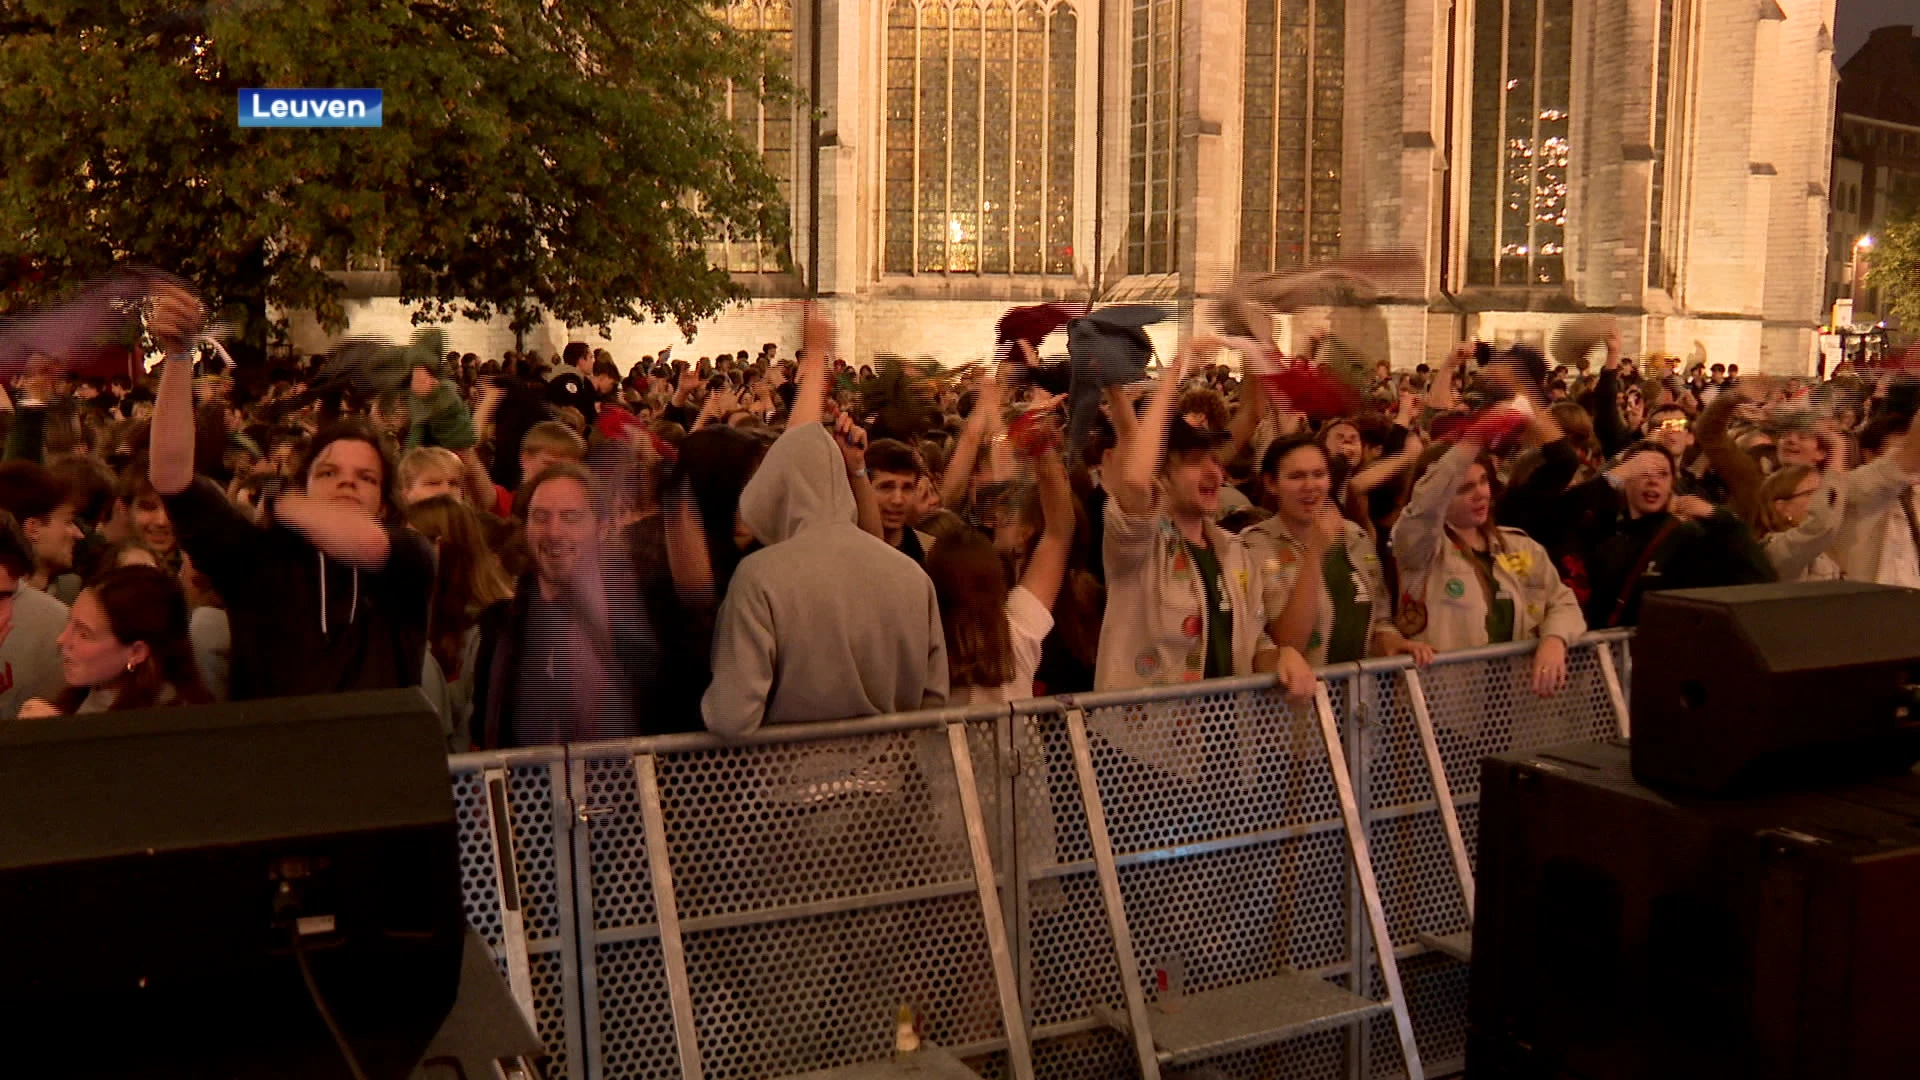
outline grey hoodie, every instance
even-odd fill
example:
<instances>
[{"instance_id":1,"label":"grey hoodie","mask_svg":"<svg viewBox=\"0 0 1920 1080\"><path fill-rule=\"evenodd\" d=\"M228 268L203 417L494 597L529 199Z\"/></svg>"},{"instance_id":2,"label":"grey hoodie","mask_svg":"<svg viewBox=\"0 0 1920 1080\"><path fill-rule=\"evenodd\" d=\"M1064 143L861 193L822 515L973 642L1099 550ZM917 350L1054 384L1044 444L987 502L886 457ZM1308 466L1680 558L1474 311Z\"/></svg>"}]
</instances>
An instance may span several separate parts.
<instances>
[{"instance_id":1,"label":"grey hoodie","mask_svg":"<svg viewBox=\"0 0 1920 1080\"><path fill-rule=\"evenodd\" d=\"M912 559L856 526L857 508L840 451L822 424L807 424L785 433L771 448L739 500L742 520L765 547L741 561L718 613L713 646L713 679L701 706L706 727L724 735L743 735L765 724L853 718L944 705L948 690L948 671L940 615L932 582Z\"/></svg>"}]
</instances>

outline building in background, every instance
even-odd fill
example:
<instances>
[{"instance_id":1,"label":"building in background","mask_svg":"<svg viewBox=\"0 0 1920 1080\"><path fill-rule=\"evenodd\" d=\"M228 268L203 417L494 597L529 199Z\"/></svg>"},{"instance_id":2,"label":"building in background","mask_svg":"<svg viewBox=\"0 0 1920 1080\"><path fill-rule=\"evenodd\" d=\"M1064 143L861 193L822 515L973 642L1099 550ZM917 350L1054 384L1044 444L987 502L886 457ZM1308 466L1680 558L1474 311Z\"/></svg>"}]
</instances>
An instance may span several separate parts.
<instances>
[{"instance_id":1,"label":"building in background","mask_svg":"<svg viewBox=\"0 0 1920 1080\"><path fill-rule=\"evenodd\" d=\"M1165 300L1184 316L1156 330L1170 345L1232 273L1303 267L1362 250L1412 248L1428 267L1423 290L1372 309L1309 314L1282 328L1292 339L1322 320L1359 348L1406 366L1441 356L1462 336L1543 343L1566 313L1600 310L1621 316L1629 347L1775 370L1806 370L1825 314L1834 73L1831 32L1834 0L926 0L735 0L732 22L776 34L817 113L772 107L736 89L727 108L788 186L795 224L789 272L759 246L740 242L715 251L759 299L706 325L689 345L668 325L620 327L609 347L623 363L671 343L680 357L798 342L799 311L786 299L818 294L838 309L848 348L862 360L890 352L964 362L990 350L994 322L1007 305L1048 300ZM355 303L353 332L405 332L405 313L389 298ZM454 324L454 346L496 354L513 343L505 328ZM530 343L551 350L569 336L556 325Z\"/></svg>"},{"instance_id":2,"label":"building in background","mask_svg":"<svg viewBox=\"0 0 1920 1080\"><path fill-rule=\"evenodd\" d=\"M1827 273L1827 303L1852 299L1852 323L1857 327L1873 324L1882 312L1878 296L1861 282L1873 253L1872 236L1893 214L1920 212L1920 41L1911 25L1874 29L1866 44L1841 67L1835 123L1829 263Z\"/></svg>"}]
</instances>

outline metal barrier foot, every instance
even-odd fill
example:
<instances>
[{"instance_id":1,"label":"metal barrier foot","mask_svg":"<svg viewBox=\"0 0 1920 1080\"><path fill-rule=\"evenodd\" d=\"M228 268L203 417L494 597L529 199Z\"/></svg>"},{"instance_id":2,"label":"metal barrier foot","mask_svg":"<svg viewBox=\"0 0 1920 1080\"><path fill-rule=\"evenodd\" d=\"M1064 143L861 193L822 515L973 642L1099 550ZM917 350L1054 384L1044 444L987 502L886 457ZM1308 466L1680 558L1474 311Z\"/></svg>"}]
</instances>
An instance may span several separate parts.
<instances>
[{"instance_id":1,"label":"metal barrier foot","mask_svg":"<svg viewBox=\"0 0 1920 1080\"><path fill-rule=\"evenodd\" d=\"M980 1080L979 1076L945 1050L933 1045L924 1043L913 1053L897 1055L890 1060L859 1063L839 1068L808 1073L786 1080Z\"/></svg>"}]
</instances>

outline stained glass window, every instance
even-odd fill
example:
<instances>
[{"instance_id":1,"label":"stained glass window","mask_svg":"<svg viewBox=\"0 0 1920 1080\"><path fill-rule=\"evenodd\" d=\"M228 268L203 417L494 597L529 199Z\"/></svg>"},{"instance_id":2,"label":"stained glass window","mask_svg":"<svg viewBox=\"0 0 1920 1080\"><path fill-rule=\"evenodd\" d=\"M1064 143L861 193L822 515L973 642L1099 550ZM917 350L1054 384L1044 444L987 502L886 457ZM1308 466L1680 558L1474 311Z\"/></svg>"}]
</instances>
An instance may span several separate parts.
<instances>
[{"instance_id":1,"label":"stained glass window","mask_svg":"<svg viewBox=\"0 0 1920 1080\"><path fill-rule=\"evenodd\" d=\"M1071 3L1003 0L893 0L888 8L886 42L885 268L888 273L1073 274L1074 191L1077 60L1076 14Z\"/></svg>"},{"instance_id":2,"label":"stained glass window","mask_svg":"<svg viewBox=\"0 0 1920 1080\"><path fill-rule=\"evenodd\" d=\"M1671 68L1675 35L1674 20L1676 7L1675 0L1659 0L1656 11L1652 149L1651 184L1647 252L1647 283L1649 287L1665 287L1667 280L1664 263L1665 204L1669 98L1672 82Z\"/></svg>"},{"instance_id":3,"label":"stained glass window","mask_svg":"<svg viewBox=\"0 0 1920 1080\"><path fill-rule=\"evenodd\" d=\"M1572 0L1508 0L1480 5L1475 12L1473 96L1466 280L1469 286L1555 287L1564 281L1564 249L1568 205L1569 121L1571 106Z\"/></svg>"},{"instance_id":4,"label":"stained glass window","mask_svg":"<svg viewBox=\"0 0 1920 1080\"><path fill-rule=\"evenodd\" d=\"M1243 104L1244 116L1242 211L1239 258L1242 269L1265 271L1323 263L1338 258L1340 242L1340 195L1344 97L1344 0L1248 0Z\"/></svg>"},{"instance_id":5,"label":"stained glass window","mask_svg":"<svg viewBox=\"0 0 1920 1080\"><path fill-rule=\"evenodd\" d=\"M1128 154L1129 161L1128 272L1133 274L1172 273L1176 268L1178 232L1174 204L1180 74L1178 61L1180 0L1131 0L1130 108Z\"/></svg>"},{"instance_id":6,"label":"stained glass window","mask_svg":"<svg viewBox=\"0 0 1920 1080\"><path fill-rule=\"evenodd\" d=\"M796 134L795 107L763 100L759 85L729 83L723 96L726 114L746 143L758 149L767 168L779 184L781 196L791 205L797 155L793 142ZM725 20L736 29L763 33L767 38L768 53L780 64L791 66L793 45L793 11L790 0L736 0L724 9ZM774 272L780 269L779 252L758 240L747 239L715 244L714 260L732 273Z\"/></svg>"}]
</instances>

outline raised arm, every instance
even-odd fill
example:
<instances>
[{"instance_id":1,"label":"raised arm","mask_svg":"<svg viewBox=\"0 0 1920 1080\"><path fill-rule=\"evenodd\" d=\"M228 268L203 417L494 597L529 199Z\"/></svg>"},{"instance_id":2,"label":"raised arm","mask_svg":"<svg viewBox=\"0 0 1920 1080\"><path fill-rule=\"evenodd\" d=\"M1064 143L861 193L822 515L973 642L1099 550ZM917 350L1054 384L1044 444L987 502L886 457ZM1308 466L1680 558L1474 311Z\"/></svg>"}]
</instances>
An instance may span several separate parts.
<instances>
[{"instance_id":1,"label":"raised arm","mask_svg":"<svg viewBox=\"0 0 1920 1080\"><path fill-rule=\"evenodd\" d=\"M680 485L665 501L664 532L670 573L680 600L690 608L709 609L717 603L717 597L710 553L693 499L690 483L683 479Z\"/></svg>"},{"instance_id":2,"label":"raised arm","mask_svg":"<svg viewBox=\"0 0 1920 1080\"><path fill-rule=\"evenodd\" d=\"M178 494L191 484L194 473L194 425L192 391L192 357L189 347L204 318L204 310L197 299L176 287L164 287L155 293L149 329L166 353L150 427L149 480L160 495Z\"/></svg>"},{"instance_id":3,"label":"raised arm","mask_svg":"<svg viewBox=\"0 0 1920 1080\"><path fill-rule=\"evenodd\" d=\"M1043 530L1020 583L1049 611L1053 608L1066 573L1075 526L1075 501L1064 465L1056 450L1048 450L1035 464L1036 480L1043 518Z\"/></svg>"},{"instance_id":4,"label":"raised arm","mask_svg":"<svg viewBox=\"0 0 1920 1080\"><path fill-rule=\"evenodd\" d=\"M390 538L386 529L370 515L355 507L317 501L303 494L288 493L273 504L272 511L275 520L303 536L323 553L362 569L371 570L380 568L386 563L390 549Z\"/></svg>"},{"instance_id":5,"label":"raised arm","mask_svg":"<svg viewBox=\"0 0 1920 1080\"><path fill-rule=\"evenodd\" d=\"M1349 492L1355 496L1363 496L1390 480L1395 478L1412 466L1424 449L1425 444L1417 433L1409 429L1400 451L1382 457L1364 468L1348 482Z\"/></svg>"},{"instance_id":6,"label":"raised arm","mask_svg":"<svg viewBox=\"0 0 1920 1080\"><path fill-rule=\"evenodd\" d=\"M1265 414L1265 396L1260 390L1255 379L1243 362L1242 377L1239 387L1240 406L1228 425L1230 440L1217 451L1223 462L1230 461L1250 442Z\"/></svg>"},{"instance_id":7,"label":"raised arm","mask_svg":"<svg viewBox=\"0 0 1920 1080\"><path fill-rule=\"evenodd\" d=\"M1747 521L1756 517L1759 501L1759 491L1764 479L1754 458L1736 444L1728 430L1734 409L1749 400L1746 387L1734 385L1725 387L1702 412L1695 424L1695 438L1712 467L1726 485L1731 509Z\"/></svg>"},{"instance_id":8,"label":"raised arm","mask_svg":"<svg viewBox=\"0 0 1920 1080\"><path fill-rule=\"evenodd\" d=\"M1453 387L1453 378L1455 371L1464 365L1474 354L1474 342L1463 342L1458 344L1432 376L1427 389L1426 400L1427 406L1437 412L1451 411L1457 403Z\"/></svg>"},{"instance_id":9,"label":"raised arm","mask_svg":"<svg viewBox=\"0 0 1920 1080\"><path fill-rule=\"evenodd\" d=\"M828 354L834 345L835 333L831 321L814 304L808 304L803 323L803 355L800 359L795 397L789 414L788 429L823 420L828 384Z\"/></svg>"},{"instance_id":10,"label":"raised arm","mask_svg":"<svg viewBox=\"0 0 1920 1080\"><path fill-rule=\"evenodd\" d=\"M1146 515L1152 504L1153 488L1165 450L1169 427L1181 383L1200 350L1216 350L1222 343L1214 337L1196 337L1189 340L1177 353L1174 361L1152 393L1145 415L1141 418L1137 435L1121 457L1119 475L1106 485L1117 506L1129 516Z\"/></svg>"},{"instance_id":11,"label":"raised arm","mask_svg":"<svg viewBox=\"0 0 1920 1080\"><path fill-rule=\"evenodd\" d=\"M1392 534L1394 557L1403 569L1411 567L1426 568L1438 558L1446 542L1445 517L1456 490L1483 448L1476 442L1462 440L1430 466L1415 485L1408 502L1394 526Z\"/></svg>"},{"instance_id":12,"label":"raised arm","mask_svg":"<svg viewBox=\"0 0 1920 1080\"><path fill-rule=\"evenodd\" d=\"M940 488L941 505L950 509L958 507L963 502L983 444L988 434L993 417L999 410L999 388L997 376L991 374L978 380L974 405L941 481Z\"/></svg>"},{"instance_id":13,"label":"raised arm","mask_svg":"<svg viewBox=\"0 0 1920 1080\"><path fill-rule=\"evenodd\" d=\"M1279 573L1292 581L1287 603L1281 611L1269 613L1269 635L1278 647L1290 647L1305 655L1319 615L1319 598L1324 558L1334 539L1341 534L1338 513L1329 502L1315 518L1313 526L1301 538L1303 549L1300 558L1289 567L1283 563Z\"/></svg>"}]
</instances>

